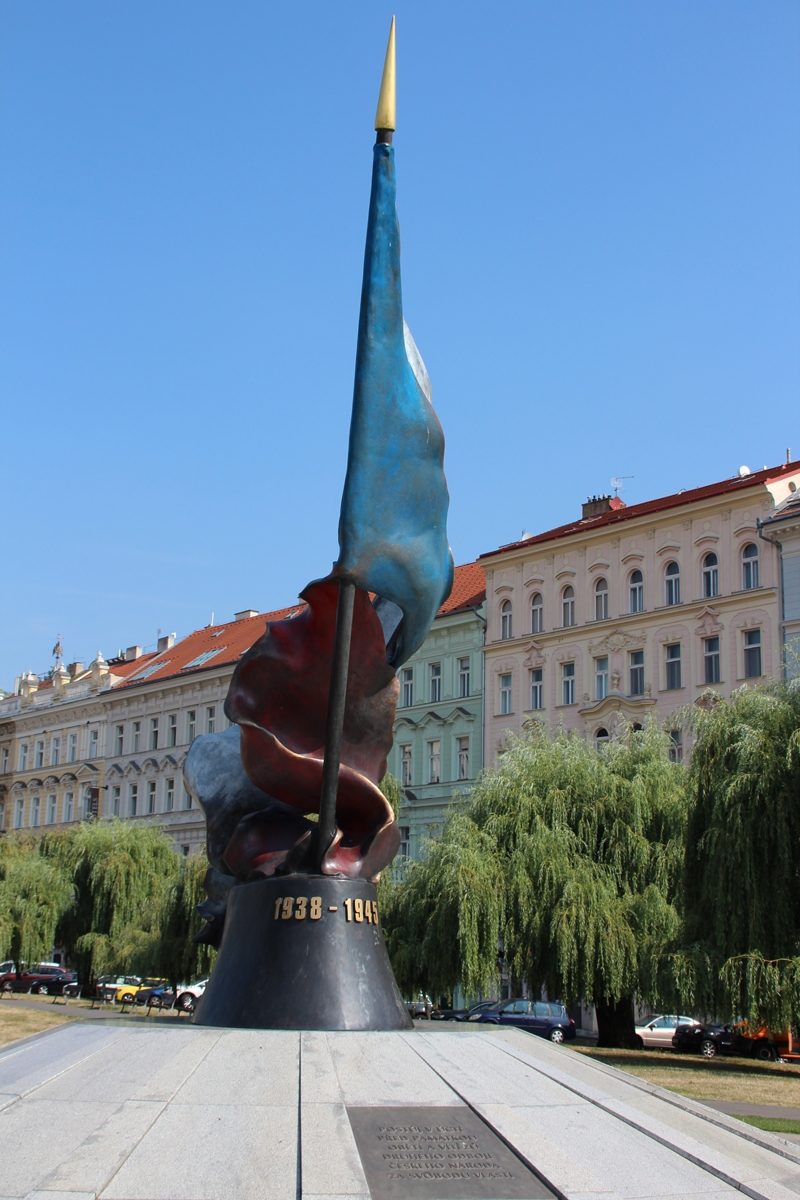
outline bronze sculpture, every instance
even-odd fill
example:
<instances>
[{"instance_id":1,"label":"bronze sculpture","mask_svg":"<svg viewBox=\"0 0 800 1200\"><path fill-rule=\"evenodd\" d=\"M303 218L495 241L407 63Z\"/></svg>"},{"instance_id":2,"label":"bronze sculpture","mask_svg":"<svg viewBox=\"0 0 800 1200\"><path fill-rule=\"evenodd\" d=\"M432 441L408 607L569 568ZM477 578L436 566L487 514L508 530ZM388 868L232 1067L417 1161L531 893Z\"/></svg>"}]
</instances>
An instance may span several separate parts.
<instances>
[{"instance_id":1,"label":"bronze sculpture","mask_svg":"<svg viewBox=\"0 0 800 1200\"><path fill-rule=\"evenodd\" d=\"M391 808L378 786L385 773L398 691L397 670L421 644L452 585L453 565L446 535L448 497L443 468L444 437L432 406L426 370L403 318L392 138L395 126L395 26L393 18L378 105L348 461L339 528L340 556L329 577L310 583L301 595L306 607L288 619L272 623L236 667L224 708L237 728L195 741L184 768L187 786L205 809L208 827L207 924L198 936L220 947L220 956L195 1018L199 1023L291 1028L403 1028L410 1023L393 978L383 942L374 883L399 849L399 830Z\"/></svg>"}]
</instances>

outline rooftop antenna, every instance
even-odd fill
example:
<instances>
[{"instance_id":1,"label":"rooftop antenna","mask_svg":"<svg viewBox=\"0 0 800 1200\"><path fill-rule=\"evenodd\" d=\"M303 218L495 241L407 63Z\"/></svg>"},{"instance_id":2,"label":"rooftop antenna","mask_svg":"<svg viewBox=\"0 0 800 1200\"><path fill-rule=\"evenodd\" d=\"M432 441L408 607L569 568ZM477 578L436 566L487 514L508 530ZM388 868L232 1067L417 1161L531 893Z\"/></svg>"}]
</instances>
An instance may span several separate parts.
<instances>
[{"instance_id":1,"label":"rooftop antenna","mask_svg":"<svg viewBox=\"0 0 800 1200\"><path fill-rule=\"evenodd\" d=\"M621 477L613 477L611 480L611 485L614 490L615 498L618 497L619 491L623 489L625 480L634 478L634 476L625 476Z\"/></svg>"}]
</instances>

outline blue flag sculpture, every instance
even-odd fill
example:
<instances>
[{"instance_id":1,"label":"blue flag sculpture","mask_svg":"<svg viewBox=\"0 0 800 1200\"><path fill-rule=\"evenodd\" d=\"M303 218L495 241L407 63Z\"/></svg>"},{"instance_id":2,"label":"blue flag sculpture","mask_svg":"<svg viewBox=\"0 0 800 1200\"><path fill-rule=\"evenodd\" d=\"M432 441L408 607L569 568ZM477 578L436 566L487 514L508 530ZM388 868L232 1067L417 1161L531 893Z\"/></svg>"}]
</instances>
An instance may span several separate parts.
<instances>
[{"instance_id":1,"label":"blue flag sculpture","mask_svg":"<svg viewBox=\"0 0 800 1200\"><path fill-rule=\"evenodd\" d=\"M219 735L214 753L220 764L238 751L249 785L215 790L210 780L232 775L212 763L212 747L191 750L185 777L207 811L209 858L217 873L214 894L224 895L225 876L244 881L263 876L316 873L374 880L398 850L400 837L396 819L379 785L386 771L399 685L396 670L422 645L437 611L452 588L453 564L446 533L448 494L443 470L444 434L431 404L429 378L403 317L394 153L394 26L393 22L378 109L359 325L348 462L339 523L340 555L331 575L308 585L301 594L307 606L290 619L272 623L235 668L225 710L242 735ZM319 812L318 824L306 818Z\"/></svg>"},{"instance_id":2,"label":"blue flag sculpture","mask_svg":"<svg viewBox=\"0 0 800 1200\"><path fill-rule=\"evenodd\" d=\"M375 145L358 338L348 463L339 526L340 556L333 573L351 579L357 586L395 604L404 616L390 643L388 660L396 669L422 645L437 611L452 589L453 561L447 540L446 523L449 499L443 468L444 435L431 403L429 378L403 317L400 265L400 235L397 215L394 147L380 142Z\"/></svg>"}]
</instances>

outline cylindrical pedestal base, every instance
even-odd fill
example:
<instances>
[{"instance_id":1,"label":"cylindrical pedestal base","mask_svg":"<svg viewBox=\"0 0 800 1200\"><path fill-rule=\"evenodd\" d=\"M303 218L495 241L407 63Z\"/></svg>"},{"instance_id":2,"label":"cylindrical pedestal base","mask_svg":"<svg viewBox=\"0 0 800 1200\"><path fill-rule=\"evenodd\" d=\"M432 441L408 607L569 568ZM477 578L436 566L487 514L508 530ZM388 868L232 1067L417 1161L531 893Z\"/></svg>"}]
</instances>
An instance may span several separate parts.
<instances>
[{"instance_id":1,"label":"cylindrical pedestal base","mask_svg":"<svg viewBox=\"0 0 800 1200\"><path fill-rule=\"evenodd\" d=\"M412 1028L412 1022L400 996L388 958L379 921L375 886L366 881L303 875L292 875L236 886L231 890L220 951L209 983L193 1018L196 1024L225 1027L324 1030L391 1030Z\"/></svg>"}]
</instances>

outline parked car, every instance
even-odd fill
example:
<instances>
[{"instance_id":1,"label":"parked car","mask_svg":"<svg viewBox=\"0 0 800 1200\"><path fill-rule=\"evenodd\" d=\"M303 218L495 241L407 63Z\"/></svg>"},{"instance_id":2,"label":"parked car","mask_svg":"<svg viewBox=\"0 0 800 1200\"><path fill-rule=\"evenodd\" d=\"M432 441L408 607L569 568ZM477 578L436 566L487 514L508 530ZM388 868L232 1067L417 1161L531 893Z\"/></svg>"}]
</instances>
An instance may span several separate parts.
<instances>
[{"instance_id":1,"label":"parked car","mask_svg":"<svg viewBox=\"0 0 800 1200\"><path fill-rule=\"evenodd\" d=\"M721 1054L756 1058L765 1061L774 1061L779 1057L794 1060L800 1057L800 1042L789 1032L775 1033L766 1027L750 1030L746 1022L738 1022L733 1025L713 1024L678 1027L673 1038L673 1046L679 1052L697 1052L708 1058Z\"/></svg>"},{"instance_id":2,"label":"parked car","mask_svg":"<svg viewBox=\"0 0 800 1200\"><path fill-rule=\"evenodd\" d=\"M576 1025L574 1020L569 1017L563 1005L559 1003L530 1000L518 998L494 1004L477 1015L477 1023L508 1025L521 1028L557 1043L574 1039L576 1035Z\"/></svg>"},{"instance_id":3,"label":"parked car","mask_svg":"<svg viewBox=\"0 0 800 1200\"><path fill-rule=\"evenodd\" d=\"M134 1002L136 1006L145 1007L172 1008L176 995L168 983L158 982L151 986L143 986L137 990Z\"/></svg>"},{"instance_id":4,"label":"parked car","mask_svg":"<svg viewBox=\"0 0 800 1200\"><path fill-rule=\"evenodd\" d=\"M406 1006L409 1013L413 1019L429 1019L433 1010L433 1004L430 996L419 993L417 999L406 1002Z\"/></svg>"},{"instance_id":5,"label":"parked car","mask_svg":"<svg viewBox=\"0 0 800 1200\"><path fill-rule=\"evenodd\" d=\"M75 980L76 975L52 964L38 964L34 966L24 968L21 972L11 971L0 976L0 990L8 992L27 992L44 995L61 995L65 985Z\"/></svg>"},{"instance_id":6,"label":"parked car","mask_svg":"<svg viewBox=\"0 0 800 1200\"><path fill-rule=\"evenodd\" d=\"M432 1014L432 1019L437 1020L450 1020L463 1021L476 1019L478 1014L489 1008L493 1007L499 1002L495 1000L484 1000L476 1003L468 1008L453 1009L435 1009Z\"/></svg>"},{"instance_id":7,"label":"parked car","mask_svg":"<svg viewBox=\"0 0 800 1200\"><path fill-rule=\"evenodd\" d=\"M164 984L168 981L156 979L143 979L139 977L127 977L130 979L136 979L135 983L128 982L123 985L118 987L115 994L115 1003L124 1004L130 1004L134 1002L136 995L141 988L151 988Z\"/></svg>"},{"instance_id":8,"label":"parked car","mask_svg":"<svg viewBox=\"0 0 800 1200\"><path fill-rule=\"evenodd\" d=\"M124 985L138 986L142 983L140 977L119 975L105 975L98 978L94 984L81 985L76 981L65 986L64 995L71 999L81 996L86 999L97 999L107 1002L113 1002L120 987Z\"/></svg>"},{"instance_id":9,"label":"parked car","mask_svg":"<svg viewBox=\"0 0 800 1200\"><path fill-rule=\"evenodd\" d=\"M702 1023L691 1017L680 1015L660 1015L653 1018L645 1024L636 1026L635 1031L639 1048L654 1048L671 1049L673 1044L673 1037L678 1026L698 1026Z\"/></svg>"},{"instance_id":10,"label":"parked car","mask_svg":"<svg viewBox=\"0 0 800 1200\"><path fill-rule=\"evenodd\" d=\"M179 985L175 1007L182 1011L193 1013L198 1001L202 996L209 981L208 977L190 985Z\"/></svg>"}]
</instances>

